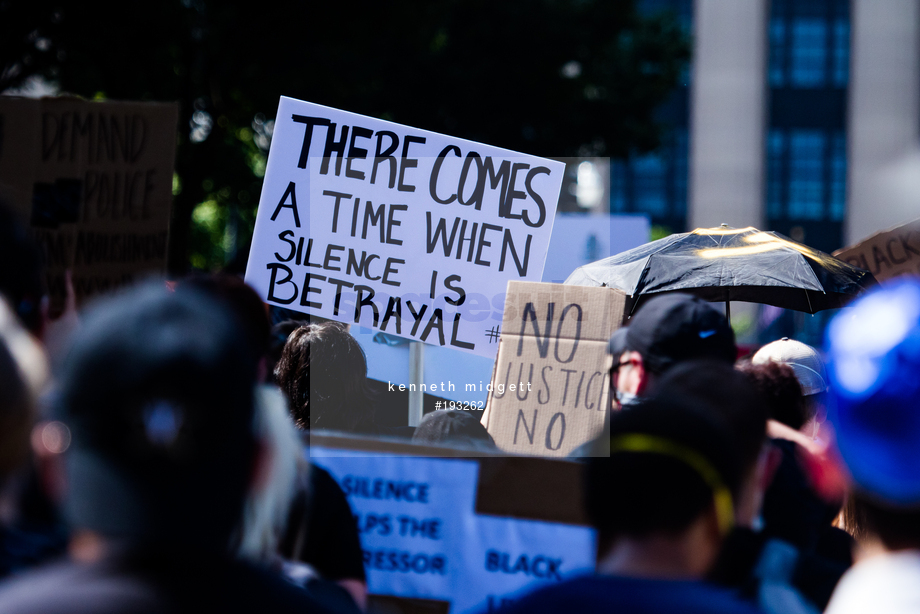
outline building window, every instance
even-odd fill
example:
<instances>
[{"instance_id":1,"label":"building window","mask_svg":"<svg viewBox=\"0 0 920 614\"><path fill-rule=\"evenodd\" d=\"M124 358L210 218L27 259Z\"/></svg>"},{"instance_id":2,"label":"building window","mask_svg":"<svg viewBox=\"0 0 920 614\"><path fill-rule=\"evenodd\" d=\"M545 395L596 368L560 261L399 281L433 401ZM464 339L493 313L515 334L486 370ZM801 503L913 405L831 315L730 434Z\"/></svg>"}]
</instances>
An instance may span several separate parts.
<instances>
[{"instance_id":1,"label":"building window","mask_svg":"<svg viewBox=\"0 0 920 614\"><path fill-rule=\"evenodd\" d=\"M686 222L689 137L687 128L674 128L663 140L659 149L652 153L632 156L627 160L610 160L611 213L644 213L651 217L653 224L665 225L675 230L681 230Z\"/></svg>"},{"instance_id":2,"label":"building window","mask_svg":"<svg viewBox=\"0 0 920 614\"><path fill-rule=\"evenodd\" d=\"M848 82L850 25L849 20L849 6L847 0L797 0L790 2L783 0L772 0L769 29L769 82L772 87L813 88L845 88Z\"/></svg>"},{"instance_id":3,"label":"building window","mask_svg":"<svg viewBox=\"0 0 920 614\"><path fill-rule=\"evenodd\" d=\"M794 20L791 30L790 69L790 84L794 87L820 87L826 85L827 49L827 25L825 21L818 19L804 18Z\"/></svg>"},{"instance_id":4,"label":"building window","mask_svg":"<svg viewBox=\"0 0 920 614\"><path fill-rule=\"evenodd\" d=\"M849 44L850 30L849 21L842 19L838 19L834 22L833 57L832 77L834 86L839 87L846 87L848 80L849 58Z\"/></svg>"},{"instance_id":5,"label":"building window","mask_svg":"<svg viewBox=\"0 0 920 614\"><path fill-rule=\"evenodd\" d=\"M824 218L824 195L825 183L824 179L826 139L824 134L819 131L791 130L789 137L789 184L788 217L793 219L812 220L819 220Z\"/></svg>"},{"instance_id":6,"label":"building window","mask_svg":"<svg viewBox=\"0 0 920 614\"><path fill-rule=\"evenodd\" d=\"M768 135L767 178L767 218L772 219L782 218L783 206L783 170L786 148L786 141L784 132L779 130L771 130Z\"/></svg>"},{"instance_id":7,"label":"building window","mask_svg":"<svg viewBox=\"0 0 920 614\"><path fill-rule=\"evenodd\" d=\"M846 139L843 130L799 129L786 129L772 128L767 137L767 176L766 180L767 218L771 220L826 221L841 222L845 216L846 196Z\"/></svg>"},{"instance_id":8,"label":"building window","mask_svg":"<svg viewBox=\"0 0 920 614\"><path fill-rule=\"evenodd\" d=\"M846 174L847 170L846 147L846 140L844 134L838 130L832 137L830 156L830 218L835 221L843 221L845 215L846 201Z\"/></svg>"},{"instance_id":9,"label":"building window","mask_svg":"<svg viewBox=\"0 0 920 614\"><path fill-rule=\"evenodd\" d=\"M787 49L786 32L786 23L779 19L773 19L770 21L769 32L770 37L769 46L769 77L770 85L774 87L780 87L785 86L786 47Z\"/></svg>"}]
</instances>

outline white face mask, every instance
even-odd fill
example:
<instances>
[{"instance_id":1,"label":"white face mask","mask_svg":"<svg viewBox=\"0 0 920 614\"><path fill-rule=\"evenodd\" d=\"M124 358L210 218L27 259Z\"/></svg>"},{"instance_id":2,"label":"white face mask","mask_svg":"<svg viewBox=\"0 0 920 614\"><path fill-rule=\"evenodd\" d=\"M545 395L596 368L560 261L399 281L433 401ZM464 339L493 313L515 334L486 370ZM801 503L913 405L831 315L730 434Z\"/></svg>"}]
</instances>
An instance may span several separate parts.
<instances>
[{"instance_id":1,"label":"white face mask","mask_svg":"<svg viewBox=\"0 0 920 614\"><path fill-rule=\"evenodd\" d=\"M623 407L633 404L637 402L637 397L635 394L623 391L617 390L616 393L616 399L622 408Z\"/></svg>"}]
</instances>

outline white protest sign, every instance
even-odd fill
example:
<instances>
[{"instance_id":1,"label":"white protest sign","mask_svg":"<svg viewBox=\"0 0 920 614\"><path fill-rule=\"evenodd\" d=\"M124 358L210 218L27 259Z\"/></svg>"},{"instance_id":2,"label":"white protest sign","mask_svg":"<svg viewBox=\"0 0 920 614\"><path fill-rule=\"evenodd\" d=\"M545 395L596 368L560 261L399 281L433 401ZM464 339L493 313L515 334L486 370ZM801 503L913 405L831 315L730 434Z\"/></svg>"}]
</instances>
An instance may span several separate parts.
<instances>
[{"instance_id":1,"label":"white protest sign","mask_svg":"<svg viewBox=\"0 0 920 614\"><path fill-rule=\"evenodd\" d=\"M508 280L540 281L564 172L565 164L283 97L279 105L245 279L268 303L421 341L494 358L498 334L489 335L483 319L495 313L499 321Z\"/></svg>"},{"instance_id":2,"label":"white protest sign","mask_svg":"<svg viewBox=\"0 0 920 614\"><path fill-rule=\"evenodd\" d=\"M491 611L518 593L593 570L596 544L594 531L588 527L552 522L476 514L476 500L480 466L475 460L441 459L312 447L310 459L328 470L341 486L349 500L359 528L370 595L443 602L452 614Z\"/></svg>"}]
</instances>

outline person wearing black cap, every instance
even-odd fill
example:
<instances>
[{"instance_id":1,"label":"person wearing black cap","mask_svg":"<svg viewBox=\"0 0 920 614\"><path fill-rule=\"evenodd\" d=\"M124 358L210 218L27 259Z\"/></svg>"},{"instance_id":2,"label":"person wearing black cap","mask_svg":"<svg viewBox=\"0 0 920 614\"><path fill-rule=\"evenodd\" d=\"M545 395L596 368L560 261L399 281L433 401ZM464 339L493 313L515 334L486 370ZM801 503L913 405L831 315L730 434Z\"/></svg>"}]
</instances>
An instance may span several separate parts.
<instances>
[{"instance_id":1,"label":"person wearing black cap","mask_svg":"<svg viewBox=\"0 0 920 614\"><path fill-rule=\"evenodd\" d=\"M620 406L631 404L638 397L646 395L658 377L676 364L689 360L710 358L733 365L737 352L733 331L724 315L709 303L697 297L682 293L672 293L650 299L631 319L627 328L618 330L610 339L608 349L615 359L611 376L611 389L616 391L616 400Z\"/></svg>"},{"instance_id":2,"label":"person wearing black cap","mask_svg":"<svg viewBox=\"0 0 920 614\"><path fill-rule=\"evenodd\" d=\"M259 444L252 431L256 366L237 321L218 304L191 288L173 292L151 284L102 300L90 311L75 338L61 377L57 410L73 439L62 455L67 484L63 510L74 529L70 561L25 574L0 588L0 612L191 612L328 612L300 589L230 556L231 538L240 521L244 498L257 472Z\"/></svg>"}]
</instances>

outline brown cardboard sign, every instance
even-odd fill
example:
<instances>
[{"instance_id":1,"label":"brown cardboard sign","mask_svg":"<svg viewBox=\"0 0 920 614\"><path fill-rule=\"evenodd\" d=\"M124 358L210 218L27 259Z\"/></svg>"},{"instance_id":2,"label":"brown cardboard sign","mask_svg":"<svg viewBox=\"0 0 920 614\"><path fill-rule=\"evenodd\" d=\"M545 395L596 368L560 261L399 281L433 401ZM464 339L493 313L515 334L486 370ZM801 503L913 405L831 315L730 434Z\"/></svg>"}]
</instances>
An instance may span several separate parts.
<instances>
[{"instance_id":1,"label":"brown cardboard sign","mask_svg":"<svg viewBox=\"0 0 920 614\"><path fill-rule=\"evenodd\" d=\"M73 98L29 99L0 96L0 197L20 213L43 251L52 314L61 310L64 297L64 271L71 268L78 301L129 282L145 273L164 273L167 253L167 231L170 218L178 107L176 103L94 102Z\"/></svg>"},{"instance_id":2,"label":"brown cardboard sign","mask_svg":"<svg viewBox=\"0 0 920 614\"><path fill-rule=\"evenodd\" d=\"M503 451L544 456L564 457L596 435L602 427L609 404L609 378L610 358L606 350L609 337L624 322L626 295L614 289L525 282L509 282L498 355L482 422Z\"/></svg>"},{"instance_id":3,"label":"brown cardboard sign","mask_svg":"<svg viewBox=\"0 0 920 614\"><path fill-rule=\"evenodd\" d=\"M876 233L854 245L834 252L834 256L854 266L869 270L879 282L903 275L920 275L920 219L918 219L894 228Z\"/></svg>"}]
</instances>

